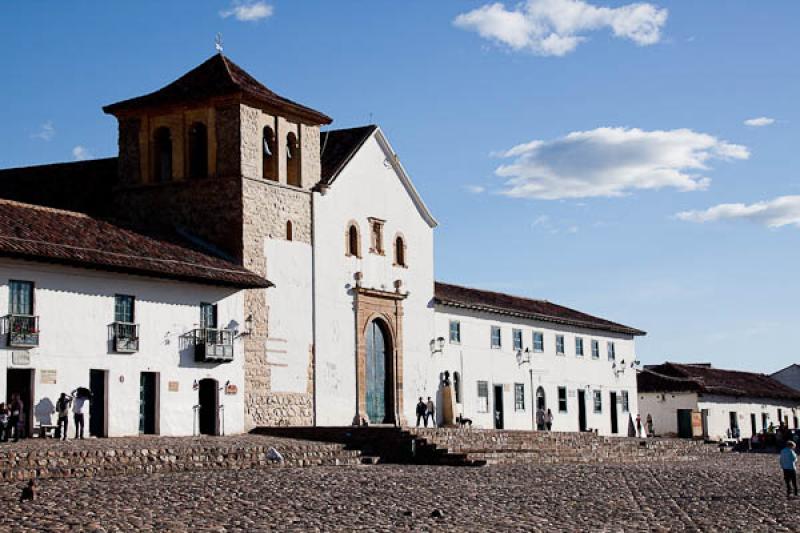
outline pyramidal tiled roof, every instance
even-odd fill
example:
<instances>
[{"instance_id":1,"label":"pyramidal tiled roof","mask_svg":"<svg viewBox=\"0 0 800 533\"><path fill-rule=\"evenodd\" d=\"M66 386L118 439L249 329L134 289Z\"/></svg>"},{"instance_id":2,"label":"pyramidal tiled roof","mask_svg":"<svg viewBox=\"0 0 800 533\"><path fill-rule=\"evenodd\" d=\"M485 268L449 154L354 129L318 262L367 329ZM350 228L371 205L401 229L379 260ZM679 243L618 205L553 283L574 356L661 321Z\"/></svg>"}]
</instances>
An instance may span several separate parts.
<instances>
[{"instance_id":1,"label":"pyramidal tiled roof","mask_svg":"<svg viewBox=\"0 0 800 533\"><path fill-rule=\"evenodd\" d=\"M266 87L221 53L213 56L200 65L164 87L154 92L105 106L103 110L110 114L142 108L201 101L216 97L238 95L270 108L278 109L297 116L312 123L322 125L331 123L332 119L325 114L278 95Z\"/></svg>"}]
</instances>

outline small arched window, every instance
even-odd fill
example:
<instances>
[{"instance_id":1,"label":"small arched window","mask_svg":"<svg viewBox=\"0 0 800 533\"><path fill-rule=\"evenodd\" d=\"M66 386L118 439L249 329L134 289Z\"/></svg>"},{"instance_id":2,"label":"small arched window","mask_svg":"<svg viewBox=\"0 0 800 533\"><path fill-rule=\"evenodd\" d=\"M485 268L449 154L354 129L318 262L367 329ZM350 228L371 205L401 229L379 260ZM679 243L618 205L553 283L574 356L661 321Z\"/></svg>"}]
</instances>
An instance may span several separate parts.
<instances>
[{"instance_id":1,"label":"small arched window","mask_svg":"<svg viewBox=\"0 0 800 533\"><path fill-rule=\"evenodd\" d=\"M287 221L286 224L286 240L288 241L292 241L293 239L293 226L291 221Z\"/></svg>"},{"instance_id":2,"label":"small arched window","mask_svg":"<svg viewBox=\"0 0 800 533\"><path fill-rule=\"evenodd\" d=\"M159 127L154 131L153 170L153 174L155 182L165 182L172 180L172 142L170 129L166 127Z\"/></svg>"},{"instance_id":3,"label":"small arched window","mask_svg":"<svg viewBox=\"0 0 800 533\"><path fill-rule=\"evenodd\" d=\"M395 239L394 247L395 259L395 265L405 267L407 266L406 261L406 247L405 242L402 236L398 235Z\"/></svg>"},{"instance_id":4,"label":"small arched window","mask_svg":"<svg viewBox=\"0 0 800 533\"><path fill-rule=\"evenodd\" d=\"M453 383L455 398L456 403L461 403L461 380L460 373L456 370L453 374Z\"/></svg>"},{"instance_id":5,"label":"small arched window","mask_svg":"<svg viewBox=\"0 0 800 533\"><path fill-rule=\"evenodd\" d=\"M189 164L189 176L192 178L203 178L208 176L208 147L207 128L202 122L196 122L190 126L188 134Z\"/></svg>"},{"instance_id":6,"label":"small arched window","mask_svg":"<svg viewBox=\"0 0 800 533\"><path fill-rule=\"evenodd\" d=\"M360 257L360 238L358 228L355 223L351 223L348 228L346 238L347 238L346 255L351 256Z\"/></svg>"},{"instance_id":7,"label":"small arched window","mask_svg":"<svg viewBox=\"0 0 800 533\"><path fill-rule=\"evenodd\" d=\"M286 156L287 162L287 184L294 186L301 186L300 167L300 151L297 137L294 132L289 132L287 136Z\"/></svg>"},{"instance_id":8,"label":"small arched window","mask_svg":"<svg viewBox=\"0 0 800 533\"><path fill-rule=\"evenodd\" d=\"M267 125L263 130L262 140L263 164L263 178L269 180L278 181L276 150L276 138L273 129Z\"/></svg>"}]
</instances>

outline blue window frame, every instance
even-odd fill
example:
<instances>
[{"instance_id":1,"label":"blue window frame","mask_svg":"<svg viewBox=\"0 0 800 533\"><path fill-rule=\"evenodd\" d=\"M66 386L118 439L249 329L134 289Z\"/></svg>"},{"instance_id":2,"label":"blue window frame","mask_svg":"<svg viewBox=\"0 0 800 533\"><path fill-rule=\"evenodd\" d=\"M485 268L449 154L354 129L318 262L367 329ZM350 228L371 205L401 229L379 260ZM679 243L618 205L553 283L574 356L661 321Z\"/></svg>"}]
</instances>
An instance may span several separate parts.
<instances>
[{"instance_id":1,"label":"blue window frame","mask_svg":"<svg viewBox=\"0 0 800 533\"><path fill-rule=\"evenodd\" d=\"M596 340L592 340L591 342L592 356L593 359L599 359L599 342Z\"/></svg>"},{"instance_id":2,"label":"blue window frame","mask_svg":"<svg viewBox=\"0 0 800 533\"><path fill-rule=\"evenodd\" d=\"M576 337L575 342L576 357L583 357L584 355L584 351L583 338L581 337Z\"/></svg>"},{"instance_id":3,"label":"blue window frame","mask_svg":"<svg viewBox=\"0 0 800 533\"><path fill-rule=\"evenodd\" d=\"M556 353L559 355L564 355L565 353L565 340L564 335L557 335L556 338Z\"/></svg>"},{"instance_id":4,"label":"blue window frame","mask_svg":"<svg viewBox=\"0 0 800 533\"><path fill-rule=\"evenodd\" d=\"M616 343L608 341L607 344L608 360L611 361L615 361L615 344Z\"/></svg>"},{"instance_id":5,"label":"blue window frame","mask_svg":"<svg viewBox=\"0 0 800 533\"><path fill-rule=\"evenodd\" d=\"M522 330L518 329L513 329L513 346L515 351L522 350L523 346Z\"/></svg>"},{"instance_id":6,"label":"blue window frame","mask_svg":"<svg viewBox=\"0 0 800 533\"><path fill-rule=\"evenodd\" d=\"M450 343L458 344L461 342L460 327L460 322L452 319L449 323L449 335Z\"/></svg>"},{"instance_id":7,"label":"blue window frame","mask_svg":"<svg viewBox=\"0 0 800 533\"><path fill-rule=\"evenodd\" d=\"M543 352L544 348L543 333L541 332L533 332L533 348L534 352Z\"/></svg>"},{"instance_id":8,"label":"blue window frame","mask_svg":"<svg viewBox=\"0 0 800 533\"><path fill-rule=\"evenodd\" d=\"M491 348L501 348L501 328L498 326L491 326Z\"/></svg>"}]
</instances>

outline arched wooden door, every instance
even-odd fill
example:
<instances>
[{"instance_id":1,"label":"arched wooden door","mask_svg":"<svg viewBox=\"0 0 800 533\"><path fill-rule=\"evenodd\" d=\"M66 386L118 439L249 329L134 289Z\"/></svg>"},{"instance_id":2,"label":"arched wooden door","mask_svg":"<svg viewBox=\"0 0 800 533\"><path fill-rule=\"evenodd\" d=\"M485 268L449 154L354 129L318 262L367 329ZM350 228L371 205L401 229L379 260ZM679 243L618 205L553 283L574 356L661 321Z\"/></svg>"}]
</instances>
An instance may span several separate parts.
<instances>
[{"instance_id":1,"label":"arched wooden door","mask_svg":"<svg viewBox=\"0 0 800 533\"><path fill-rule=\"evenodd\" d=\"M393 419L393 396L391 390L392 377L391 354L391 343L387 328L383 322L376 319L369 323L366 333L366 402L367 416L372 423L391 423Z\"/></svg>"}]
</instances>

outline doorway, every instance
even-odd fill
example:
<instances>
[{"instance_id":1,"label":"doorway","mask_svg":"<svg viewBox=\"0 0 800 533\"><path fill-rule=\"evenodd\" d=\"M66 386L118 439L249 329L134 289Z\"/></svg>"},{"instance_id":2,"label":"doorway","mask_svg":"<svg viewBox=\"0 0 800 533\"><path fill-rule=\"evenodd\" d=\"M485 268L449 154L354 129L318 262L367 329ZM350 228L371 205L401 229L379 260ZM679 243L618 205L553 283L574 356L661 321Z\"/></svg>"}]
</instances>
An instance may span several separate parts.
<instances>
[{"instance_id":1,"label":"doorway","mask_svg":"<svg viewBox=\"0 0 800 533\"><path fill-rule=\"evenodd\" d=\"M18 394L23 404L23 409L25 424L25 436L31 436L33 429L33 415L34 386L34 373L33 369L23 369L9 368L7 371L7 396L6 401L9 406L11 399L14 394Z\"/></svg>"},{"instance_id":2,"label":"doorway","mask_svg":"<svg viewBox=\"0 0 800 533\"><path fill-rule=\"evenodd\" d=\"M757 423L756 415L752 413L751 413L750 417L751 423L751 434L754 435L758 434Z\"/></svg>"},{"instance_id":3,"label":"doorway","mask_svg":"<svg viewBox=\"0 0 800 533\"><path fill-rule=\"evenodd\" d=\"M366 337L366 412L371 423L394 423L392 385L392 369L391 358L392 350L387 327L383 321L376 319L367 326Z\"/></svg>"},{"instance_id":4,"label":"doorway","mask_svg":"<svg viewBox=\"0 0 800 533\"><path fill-rule=\"evenodd\" d=\"M89 403L89 432L90 436L99 437L107 437L106 412L106 400L107 378L108 371L104 370L91 369L89 388L92 394Z\"/></svg>"},{"instance_id":5,"label":"doorway","mask_svg":"<svg viewBox=\"0 0 800 533\"><path fill-rule=\"evenodd\" d=\"M140 377L139 400L139 434L157 434L157 404L158 374L154 372L141 372Z\"/></svg>"},{"instance_id":6,"label":"doorway","mask_svg":"<svg viewBox=\"0 0 800 533\"><path fill-rule=\"evenodd\" d=\"M585 396L585 390L578 390L578 409L579 427L579 431L583 432L587 431L587 418Z\"/></svg>"},{"instance_id":7,"label":"doorway","mask_svg":"<svg viewBox=\"0 0 800 533\"><path fill-rule=\"evenodd\" d=\"M209 378L206 378L199 381L199 430L201 434L208 435L219 435L219 430L218 410L219 394L217 380Z\"/></svg>"},{"instance_id":8,"label":"doorway","mask_svg":"<svg viewBox=\"0 0 800 533\"><path fill-rule=\"evenodd\" d=\"M610 410L611 432L612 434L616 434L619 432L618 427L618 418L617 397L617 393L612 391L610 394Z\"/></svg>"},{"instance_id":9,"label":"doorway","mask_svg":"<svg viewBox=\"0 0 800 533\"><path fill-rule=\"evenodd\" d=\"M692 409L677 409L678 435L681 438L692 438L693 434L692 429Z\"/></svg>"},{"instance_id":10,"label":"doorway","mask_svg":"<svg viewBox=\"0 0 800 533\"><path fill-rule=\"evenodd\" d=\"M503 385L494 385L494 429L504 429L504 418L503 395Z\"/></svg>"}]
</instances>

